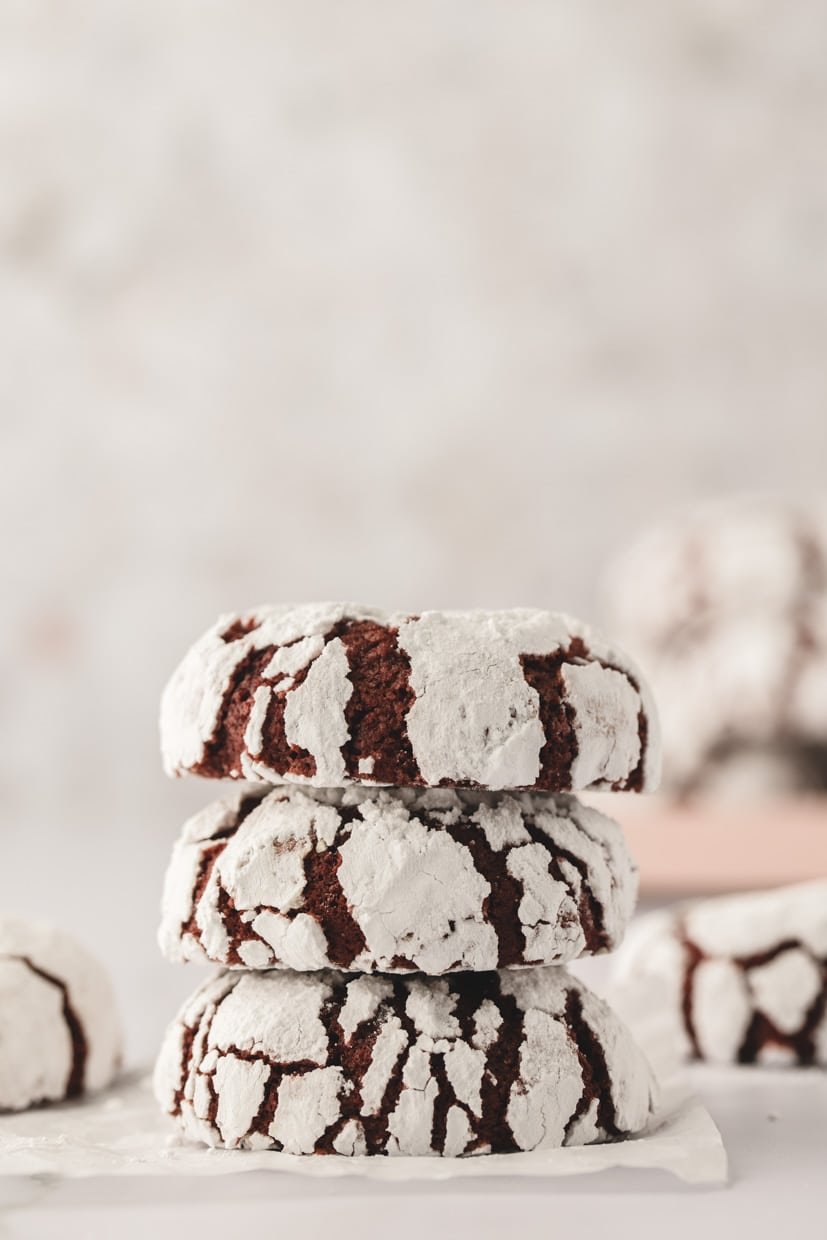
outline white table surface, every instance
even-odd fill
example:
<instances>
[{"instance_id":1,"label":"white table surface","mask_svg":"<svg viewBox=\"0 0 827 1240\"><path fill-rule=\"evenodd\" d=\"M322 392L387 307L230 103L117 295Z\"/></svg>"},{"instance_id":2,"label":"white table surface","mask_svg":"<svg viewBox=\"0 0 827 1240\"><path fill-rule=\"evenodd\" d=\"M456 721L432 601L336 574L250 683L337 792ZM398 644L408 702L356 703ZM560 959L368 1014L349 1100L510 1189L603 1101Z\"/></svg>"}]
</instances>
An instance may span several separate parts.
<instances>
[{"instance_id":1,"label":"white table surface","mask_svg":"<svg viewBox=\"0 0 827 1240\"><path fill-rule=\"evenodd\" d=\"M449 1237L453 1240L523 1234L553 1237L633 1234L636 1240L659 1237L713 1240L719 1236L787 1240L805 1226L809 1236L827 1235L827 1074L820 1072L694 1069L692 1081L720 1126L730 1155L731 1184L724 1188L687 1188L665 1173L618 1171L548 1182L497 1177L487 1181L387 1185L355 1180L310 1180L291 1175L257 1172L211 1179L93 1179L87 1180L7 1179L0 1184L1 1237L119 1238L269 1236L350 1240L389 1236L396 1240Z\"/></svg>"}]
</instances>

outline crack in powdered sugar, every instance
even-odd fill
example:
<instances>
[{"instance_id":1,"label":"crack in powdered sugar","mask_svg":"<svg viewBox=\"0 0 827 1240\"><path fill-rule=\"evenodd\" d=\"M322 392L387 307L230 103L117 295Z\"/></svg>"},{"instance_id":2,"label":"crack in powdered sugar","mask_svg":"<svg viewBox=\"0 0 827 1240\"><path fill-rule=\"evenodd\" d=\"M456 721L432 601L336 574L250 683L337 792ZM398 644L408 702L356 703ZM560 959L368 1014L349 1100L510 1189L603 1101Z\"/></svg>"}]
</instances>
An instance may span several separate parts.
<instances>
[{"instance_id":1,"label":"crack in powdered sugar","mask_svg":"<svg viewBox=\"0 0 827 1240\"><path fill-rule=\"evenodd\" d=\"M273 679L265 675L265 670L277 652L298 645L302 638L281 647L273 646L251 650L236 667L227 685L212 737L206 744L204 758L192 768L194 774L216 778L228 776L238 778L244 774L242 758L246 751L245 736L258 691L264 687L270 690L261 731L264 741L260 756L270 764L278 764L285 773L312 779L316 772L316 761L306 749L287 741L285 725L286 689L278 689ZM290 686L293 690L304 683L316 659L312 659L291 677ZM239 633L234 640L239 640L245 633Z\"/></svg>"},{"instance_id":2,"label":"crack in powdered sugar","mask_svg":"<svg viewBox=\"0 0 827 1240\"><path fill-rule=\"evenodd\" d=\"M4 953L0 959L15 960L27 967L31 972L57 989L61 995L61 1011L70 1041L72 1050L70 1067L64 1090L64 1097L68 1099L77 1097L84 1091L86 1065L88 1057L88 1043L83 1024L71 1000L68 986L65 981L36 964L27 956Z\"/></svg>"},{"instance_id":3,"label":"crack in powdered sugar","mask_svg":"<svg viewBox=\"0 0 827 1240\"><path fill-rule=\"evenodd\" d=\"M567 1134L579 1118L586 1113L593 1102L597 1103L596 1112L597 1123L609 1139L619 1139L624 1135L618 1126L610 1076L603 1048L584 1016L582 1000L577 991L570 990L566 999L566 1016L569 1032L578 1053L584 1084L583 1093L567 1127Z\"/></svg>"},{"instance_id":4,"label":"crack in powdered sugar","mask_svg":"<svg viewBox=\"0 0 827 1240\"><path fill-rule=\"evenodd\" d=\"M811 962L821 979L820 987L805 1011L799 1027L792 1031L781 1030L769 1014L761 1010L753 998L751 1015L733 1057L740 1064L754 1064L760 1059L762 1051L776 1048L790 1053L796 1063L809 1067L819 1061L817 1034L827 1015L827 960L817 957L805 942L797 938L787 938L767 949L744 956L719 957L703 950L689 936L685 924L681 923L676 932L684 953L684 961L680 992L681 1016L693 1057L702 1060L704 1055L698 1030L698 1018L695 984L698 971L704 964L716 960L725 959L741 972L744 978L746 995L752 994L749 982L750 973L780 959L789 952L800 952Z\"/></svg>"}]
</instances>

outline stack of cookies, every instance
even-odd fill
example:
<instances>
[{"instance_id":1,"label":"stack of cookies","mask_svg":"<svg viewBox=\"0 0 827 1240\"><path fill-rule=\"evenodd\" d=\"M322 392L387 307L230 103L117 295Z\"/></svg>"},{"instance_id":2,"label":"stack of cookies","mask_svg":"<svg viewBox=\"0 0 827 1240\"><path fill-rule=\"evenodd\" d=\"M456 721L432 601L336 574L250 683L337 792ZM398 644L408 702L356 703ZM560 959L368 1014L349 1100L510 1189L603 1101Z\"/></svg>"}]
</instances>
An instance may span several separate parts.
<instances>
[{"instance_id":1,"label":"stack of cookies","mask_svg":"<svg viewBox=\"0 0 827 1240\"><path fill-rule=\"evenodd\" d=\"M349 605L262 608L220 620L188 653L164 692L161 721L166 770L246 782L185 824L166 877L160 942L168 960L217 962L223 969L189 999L166 1035L156 1070L156 1096L188 1137L216 1146L349 1155L458 1155L504 1152L619 1139L643 1128L652 1112L653 1082L645 1059L613 1011L561 966L579 956L610 951L620 942L635 905L637 875L618 826L569 794L580 789L645 790L657 777L656 727L648 692L627 658L568 617L536 611L430 613L393 616Z\"/></svg>"}]
</instances>

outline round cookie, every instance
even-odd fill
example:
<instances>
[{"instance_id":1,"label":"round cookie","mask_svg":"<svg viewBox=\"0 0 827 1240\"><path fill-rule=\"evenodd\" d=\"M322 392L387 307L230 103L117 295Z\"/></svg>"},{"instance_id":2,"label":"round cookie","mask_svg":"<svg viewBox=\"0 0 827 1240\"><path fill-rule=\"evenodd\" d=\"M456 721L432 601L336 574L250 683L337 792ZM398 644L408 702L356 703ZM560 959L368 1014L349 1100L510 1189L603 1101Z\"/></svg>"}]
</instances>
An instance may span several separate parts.
<instances>
[{"instance_id":1,"label":"round cookie","mask_svg":"<svg viewBox=\"0 0 827 1240\"><path fill-rule=\"evenodd\" d=\"M52 927L11 918L0 918L0 1110L20 1110L39 1103L62 1100L101 1088L112 1080L121 1062L121 1034L111 986L101 965L69 937Z\"/></svg>"},{"instance_id":2,"label":"round cookie","mask_svg":"<svg viewBox=\"0 0 827 1240\"><path fill-rule=\"evenodd\" d=\"M722 618L744 615L785 617L795 625L812 601L827 595L827 508L817 504L805 505L770 497L739 496L701 506L663 521L643 534L611 565L606 584L610 610L621 634L638 652L671 647Z\"/></svg>"},{"instance_id":3,"label":"round cookie","mask_svg":"<svg viewBox=\"0 0 827 1240\"><path fill-rule=\"evenodd\" d=\"M738 800L740 795L827 789L827 595L822 612L812 607L806 645L795 627L772 616L731 619L711 627L702 642L688 643L678 652L656 655L650 663L663 710L665 784L685 795L701 791Z\"/></svg>"},{"instance_id":4,"label":"round cookie","mask_svg":"<svg viewBox=\"0 0 827 1240\"><path fill-rule=\"evenodd\" d=\"M616 960L618 987L648 990L671 1014L683 1054L722 1063L756 1063L827 1064L827 879L769 891L718 898L651 915L634 925Z\"/></svg>"},{"instance_id":5,"label":"round cookie","mask_svg":"<svg viewBox=\"0 0 827 1240\"><path fill-rule=\"evenodd\" d=\"M646 1060L621 1022L600 999L560 968L430 978L283 972L224 972L205 983L187 1003L168 1030L155 1071L155 1096L188 1138L213 1146L279 1150L294 1154L459 1155L518 1151L617 1139L644 1128L652 1112L654 1085Z\"/></svg>"},{"instance_id":6,"label":"round cookie","mask_svg":"<svg viewBox=\"0 0 827 1240\"><path fill-rule=\"evenodd\" d=\"M421 972L429 974L563 963L580 955L609 951L619 943L636 904L637 874L618 825L566 794L480 793L449 789L305 789L284 785L269 790L251 785L208 807L185 824L166 876L159 942L168 960L206 960L241 968L342 969L359 972Z\"/></svg>"},{"instance_id":7,"label":"round cookie","mask_svg":"<svg viewBox=\"0 0 827 1240\"><path fill-rule=\"evenodd\" d=\"M619 560L609 578L609 608L622 639L637 652L652 679L662 715L665 787L680 794L708 793L724 799L827 787L827 513L780 502L745 498L707 507L653 530Z\"/></svg>"},{"instance_id":8,"label":"round cookie","mask_svg":"<svg viewBox=\"0 0 827 1240\"><path fill-rule=\"evenodd\" d=\"M243 615L222 617L190 650L164 690L161 709L162 752L168 773L238 778L269 783L296 782L326 787L360 783L401 786L463 786L490 789L529 788L555 791L594 788L642 790L658 782L658 750L655 719L648 692L630 661L574 619L543 611L443 612L389 616L375 610L336 603L295 607L261 607Z\"/></svg>"}]
</instances>

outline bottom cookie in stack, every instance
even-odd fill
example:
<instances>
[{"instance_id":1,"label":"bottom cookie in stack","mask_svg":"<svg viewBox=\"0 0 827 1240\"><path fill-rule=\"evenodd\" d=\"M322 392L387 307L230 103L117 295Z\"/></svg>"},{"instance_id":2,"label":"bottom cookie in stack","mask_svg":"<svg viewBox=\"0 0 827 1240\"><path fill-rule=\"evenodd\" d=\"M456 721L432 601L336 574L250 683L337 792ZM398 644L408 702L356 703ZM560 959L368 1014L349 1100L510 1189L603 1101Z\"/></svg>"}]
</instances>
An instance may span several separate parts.
<instances>
[{"instance_id":1,"label":"bottom cookie in stack","mask_svg":"<svg viewBox=\"0 0 827 1240\"><path fill-rule=\"evenodd\" d=\"M155 1091L162 1108L175 1117L185 1136L216 1147L278 1150L294 1154L461 1155L511 1152L615 1140L642 1130L652 1113L655 1087L648 1064L625 1027L606 1004L560 966L529 970L457 974L450 977L359 975L323 971L315 973L224 971L205 983L186 1004L167 1032L155 1072Z\"/></svg>"},{"instance_id":2,"label":"bottom cookie in stack","mask_svg":"<svg viewBox=\"0 0 827 1240\"><path fill-rule=\"evenodd\" d=\"M641 1002L658 1002L671 1017L684 1056L723 1063L827 1064L827 880L817 880L774 890L721 897L648 915L634 927L617 957L616 980L619 991L634 989Z\"/></svg>"}]
</instances>

